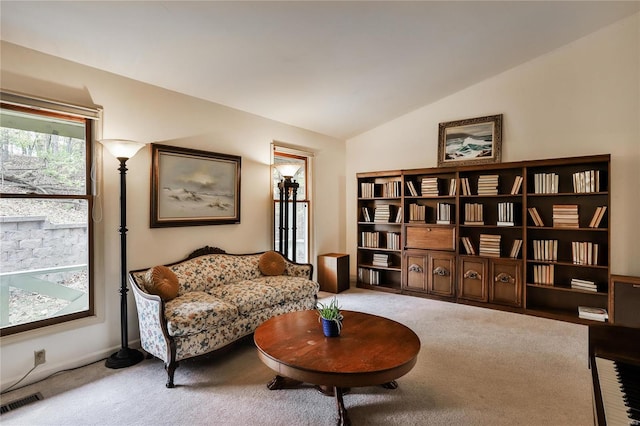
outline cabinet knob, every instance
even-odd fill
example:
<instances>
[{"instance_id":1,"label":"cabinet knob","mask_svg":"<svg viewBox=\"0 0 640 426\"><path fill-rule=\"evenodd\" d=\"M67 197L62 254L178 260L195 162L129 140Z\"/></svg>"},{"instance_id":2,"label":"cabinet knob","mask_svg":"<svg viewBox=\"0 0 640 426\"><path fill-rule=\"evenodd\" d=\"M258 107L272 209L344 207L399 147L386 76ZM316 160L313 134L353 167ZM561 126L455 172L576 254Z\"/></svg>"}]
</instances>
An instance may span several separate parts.
<instances>
[{"instance_id":1,"label":"cabinet knob","mask_svg":"<svg viewBox=\"0 0 640 426\"><path fill-rule=\"evenodd\" d=\"M464 278L470 279L474 279L481 280L481 276L478 272L473 270L469 270L464 274Z\"/></svg>"},{"instance_id":2,"label":"cabinet knob","mask_svg":"<svg viewBox=\"0 0 640 426\"><path fill-rule=\"evenodd\" d=\"M508 283L515 283L515 279L510 275L506 273L499 273L499 274L495 276L495 282Z\"/></svg>"},{"instance_id":3,"label":"cabinet knob","mask_svg":"<svg viewBox=\"0 0 640 426\"><path fill-rule=\"evenodd\" d=\"M445 268L441 267L438 267L433 270L433 275L444 276L448 276L449 274L449 273Z\"/></svg>"},{"instance_id":4,"label":"cabinet knob","mask_svg":"<svg viewBox=\"0 0 640 426\"><path fill-rule=\"evenodd\" d=\"M413 272L422 273L423 271L422 267L417 264L411 264L408 269L409 272Z\"/></svg>"}]
</instances>

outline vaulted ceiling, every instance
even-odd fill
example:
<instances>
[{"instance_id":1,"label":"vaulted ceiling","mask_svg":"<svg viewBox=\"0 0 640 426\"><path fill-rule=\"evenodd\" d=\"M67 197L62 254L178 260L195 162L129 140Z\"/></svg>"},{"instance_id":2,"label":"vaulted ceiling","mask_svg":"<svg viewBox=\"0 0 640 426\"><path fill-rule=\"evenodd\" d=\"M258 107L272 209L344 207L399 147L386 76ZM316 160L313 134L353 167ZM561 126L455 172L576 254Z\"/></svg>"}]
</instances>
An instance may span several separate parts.
<instances>
[{"instance_id":1,"label":"vaulted ceiling","mask_svg":"<svg viewBox=\"0 0 640 426\"><path fill-rule=\"evenodd\" d=\"M0 5L0 35L2 40L134 79L338 138L346 139L560 47L640 10L639 1L412 1L369 1L230 2L204 1L2 1Z\"/></svg>"}]
</instances>

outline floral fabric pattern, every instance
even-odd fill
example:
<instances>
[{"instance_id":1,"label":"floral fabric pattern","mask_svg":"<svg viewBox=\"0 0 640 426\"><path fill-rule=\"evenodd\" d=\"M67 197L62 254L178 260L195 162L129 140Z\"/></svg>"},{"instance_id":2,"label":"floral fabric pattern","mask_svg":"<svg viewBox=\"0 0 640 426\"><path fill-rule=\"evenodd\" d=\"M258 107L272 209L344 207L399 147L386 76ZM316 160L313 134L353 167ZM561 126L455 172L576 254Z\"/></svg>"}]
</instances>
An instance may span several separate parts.
<instances>
[{"instance_id":1,"label":"floral fabric pattern","mask_svg":"<svg viewBox=\"0 0 640 426\"><path fill-rule=\"evenodd\" d=\"M166 303L165 308L165 315L168 331L170 336L183 336L192 334L234 321L238 315L238 310L235 306L204 292L194 291L183 295Z\"/></svg>"}]
</instances>

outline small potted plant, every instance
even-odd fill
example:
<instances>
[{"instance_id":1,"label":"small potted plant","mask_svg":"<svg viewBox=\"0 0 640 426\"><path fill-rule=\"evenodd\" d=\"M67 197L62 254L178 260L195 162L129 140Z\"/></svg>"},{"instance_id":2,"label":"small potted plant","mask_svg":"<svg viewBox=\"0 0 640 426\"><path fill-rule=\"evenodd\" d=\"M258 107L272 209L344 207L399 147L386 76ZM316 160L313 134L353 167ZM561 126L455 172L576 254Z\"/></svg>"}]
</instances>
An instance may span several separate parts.
<instances>
[{"instance_id":1,"label":"small potted plant","mask_svg":"<svg viewBox=\"0 0 640 426\"><path fill-rule=\"evenodd\" d=\"M337 297L334 297L329 304L317 303L317 310L319 314L319 320L322 324L325 337L338 337L341 331L343 316L340 311L340 307L338 303Z\"/></svg>"}]
</instances>

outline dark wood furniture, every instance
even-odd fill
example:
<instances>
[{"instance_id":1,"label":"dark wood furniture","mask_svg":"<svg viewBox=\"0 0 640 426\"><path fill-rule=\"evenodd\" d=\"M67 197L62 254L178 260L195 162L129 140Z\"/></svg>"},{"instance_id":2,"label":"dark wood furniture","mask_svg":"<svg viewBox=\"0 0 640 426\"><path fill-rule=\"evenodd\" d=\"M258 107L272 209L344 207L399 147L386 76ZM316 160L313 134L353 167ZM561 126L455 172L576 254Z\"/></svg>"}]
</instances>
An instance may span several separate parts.
<instances>
[{"instance_id":1,"label":"dark wood furniture","mask_svg":"<svg viewBox=\"0 0 640 426\"><path fill-rule=\"evenodd\" d=\"M433 298L587 324L594 322L578 317L578 305L613 310L612 292L610 288L610 155L588 156L478 165L357 173L358 192L357 287ZM573 279L594 282L595 288L588 289L571 284ZM543 223L535 223L529 212L534 207ZM592 221L597 211L605 211L596 227ZM400 233L400 245L389 245L390 238ZM389 263L375 262L381 258Z\"/></svg>"},{"instance_id":2,"label":"dark wood furniture","mask_svg":"<svg viewBox=\"0 0 640 426\"><path fill-rule=\"evenodd\" d=\"M347 426L350 422L343 400L343 396L345 388L380 385L390 388L398 387L395 380L409 372L415 364L420 347L420 340L413 331L398 322L374 315L349 311L343 311L344 318L341 336L329 338L324 336L316 311L301 311L281 315L270 319L257 328L253 336L261 361L278 374L268 386L271 390L284 388L287 378L302 382L333 388L338 410L338 424Z\"/></svg>"},{"instance_id":3,"label":"dark wood furniture","mask_svg":"<svg viewBox=\"0 0 640 426\"><path fill-rule=\"evenodd\" d=\"M611 275L611 279L610 290L611 294L610 299L609 313L610 321L617 325L640 328L640 277L636 277L616 275Z\"/></svg>"},{"instance_id":4,"label":"dark wood furniture","mask_svg":"<svg viewBox=\"0 0 640 426\"><path fill-rule=\"evenodd\" d=\"M338 253L326 253L318 256L317 270L318 272L318 282L320 285L320 291L335 293L341 292L349 288L349 255Z\"/></svg>"}]
</instances>

